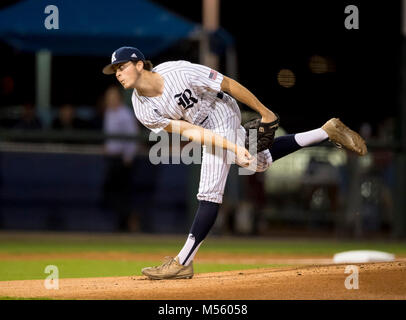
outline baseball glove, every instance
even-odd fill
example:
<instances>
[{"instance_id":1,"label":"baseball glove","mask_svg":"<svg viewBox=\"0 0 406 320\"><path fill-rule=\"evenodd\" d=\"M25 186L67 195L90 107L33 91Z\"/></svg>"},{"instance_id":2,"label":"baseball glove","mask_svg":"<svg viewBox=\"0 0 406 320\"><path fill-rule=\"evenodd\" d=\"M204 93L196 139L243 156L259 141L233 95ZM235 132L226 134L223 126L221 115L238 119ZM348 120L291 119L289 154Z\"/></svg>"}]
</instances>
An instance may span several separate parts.
<instances>
[{"instance_id":1,"label":"baseball glove","mask_svg":"<svg viewBox=\"0 0 406 320\"><path fill-rule=\"evenodd\" d=\"M274 140L275 135L275 131L278 129L280 120L279 115L275 114L277 118L275 121L268 123L262 123L260 118L249 121L243 125L246 131L245 148L250 151L249 147L253 148L256 144L257 149L257 153L267 149L271 148ZM250 130L256 130L257 134L250 134Z\"/></svg>"}]
</instances>

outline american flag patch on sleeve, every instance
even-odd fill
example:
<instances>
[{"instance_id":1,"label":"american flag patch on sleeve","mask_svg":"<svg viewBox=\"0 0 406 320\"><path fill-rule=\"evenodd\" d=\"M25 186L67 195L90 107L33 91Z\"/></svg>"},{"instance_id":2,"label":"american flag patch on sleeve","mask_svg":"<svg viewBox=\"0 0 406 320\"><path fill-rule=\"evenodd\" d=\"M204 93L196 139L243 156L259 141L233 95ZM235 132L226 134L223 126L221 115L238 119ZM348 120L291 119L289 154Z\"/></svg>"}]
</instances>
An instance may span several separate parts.
<instances>
[{"instance_id":1,"label":"american flag patch on sleeve","mask_svg":"<svg viewBox=\"0 0 406 320\"><path fill-rule=\"evenodd\" d=\"M210 79L215 80L217 76L217 71L213 70L211 70L209 77Z\"/></svg>"}]
</instances>

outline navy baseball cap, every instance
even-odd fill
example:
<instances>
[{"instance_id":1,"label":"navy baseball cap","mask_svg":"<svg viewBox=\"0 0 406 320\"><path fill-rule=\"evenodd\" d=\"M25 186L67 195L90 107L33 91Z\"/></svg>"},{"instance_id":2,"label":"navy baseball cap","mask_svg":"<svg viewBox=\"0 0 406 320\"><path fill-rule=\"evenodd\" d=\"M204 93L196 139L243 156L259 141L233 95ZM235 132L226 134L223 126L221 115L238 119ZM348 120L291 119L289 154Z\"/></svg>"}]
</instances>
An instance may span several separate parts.
<instances>
[{"instance_id":1,"label":"navy baseball cap","mask_svg":"<svg viewBox=\"0 0 406 320\"><path fill-rule=\"evenodd\" d=\"M121 47L113 52L111 59L111 64L108 65L103 68L102 72L107 75L114 74L113 66L123 62L145 60L145 58L142 52L136 48L134 47Z\"/></svg>"}]
</instances>

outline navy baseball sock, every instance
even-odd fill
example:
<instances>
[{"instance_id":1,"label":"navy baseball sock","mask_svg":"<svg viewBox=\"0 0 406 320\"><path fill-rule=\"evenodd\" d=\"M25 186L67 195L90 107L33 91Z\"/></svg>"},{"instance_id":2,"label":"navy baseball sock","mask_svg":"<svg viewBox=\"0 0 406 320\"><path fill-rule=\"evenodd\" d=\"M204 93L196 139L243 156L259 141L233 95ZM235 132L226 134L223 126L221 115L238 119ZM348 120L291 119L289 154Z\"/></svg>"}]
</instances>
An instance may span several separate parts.
<instances>
[{"instance_id":1,"label":"navy baseball sock","mask_svg":"<svg viewBox=\"0 0 406 320\"><path fill-rule=\"evenodd\" d=\"M214 224L218 214L219 204L217 203L206 201L199 201L199 206L187 240L184 246L178 255L179 263L183 265L188 265L193 259L200 245L207 235Z\"/></svg>"},{"instance_id":2,"label":"navy baseball sock","mask_svg":"<svg viewBox=\"0 0 406 320\"><path fill-rule=\"evenodd\" d=\"M317 129L301 133L293 134L282 136L275 138L274 142L272 146L269 150L271 154L273 161L277 160L304 147L314 146L328 139L328 135L322 128Z\"/></svg>"},{"instance_id":3,"label":"navy baseball sock","mask_svg":"<svg viewBox=\"0 0 406 320\"><path fill-rule=\"evenodd\" d=\"M272 157L272 160L275 161L281 158L302 148L296 141L294 138L294 134L289 135L277 137L275 138L271 148L269 149Z\"/></svg>"}]
</instances>

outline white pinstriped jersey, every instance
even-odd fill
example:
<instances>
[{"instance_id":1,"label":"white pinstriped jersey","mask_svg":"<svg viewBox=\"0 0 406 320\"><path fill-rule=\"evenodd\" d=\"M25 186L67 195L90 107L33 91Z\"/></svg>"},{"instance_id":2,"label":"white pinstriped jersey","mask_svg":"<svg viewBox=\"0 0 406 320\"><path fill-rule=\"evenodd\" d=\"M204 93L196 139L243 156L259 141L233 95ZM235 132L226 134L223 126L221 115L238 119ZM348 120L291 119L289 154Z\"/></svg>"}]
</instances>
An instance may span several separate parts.
<instances>
[{"instance_id":1,"label":"white pinstriped jersey","mask_svg":"<svg viewBox=\"0 0 406 320\"><path fill-rule=\"evenodd\" d=\"M178 120L182 119L193 124L200 125L207 119L209 112L215 107L215 102L220 99L216 96L221 90L222 74L205 66L191 63L186 61L181 60L179 61L172 61L163 63L155 67L152 71L160 74L164 80L164 90L162 96L152 97L139 96L136 89L133 90L132 101L135 115L142 124L154 132L157 133L167 126L171 119Z\"/></svg>"},{"instance_id":2,"label":"white pinstriped jersey","mask_svg":"<svg viewBox=\"0 0 406 320\"><path fill-rule=\"evenodd\" d=\"M205 66L191 63L186 61L174 61L163 63L154 68L153 72L159 73L164 79L164 90L162 96L152 97L139 96L137 90L133 90L132 101L135 115L142 124L157 134L168 125L171 119L176 120L184 120L211 130L220 135L243 146L245 139L245 130L241 125L241 114L237 103L235 99L221 91L221 85L223 78L222 74ZM227 160L227 151L223 151L220 156L207 151L206 147L203 147L203 153L199 189L197 196L198 200L202 200L221 203L227 178L231 164ZM272 160L269 149L257 154L257 162L255 171L263 171L271 165ZM234 140L238 136L238 141Z\"/></svg>"}]
</instances>

